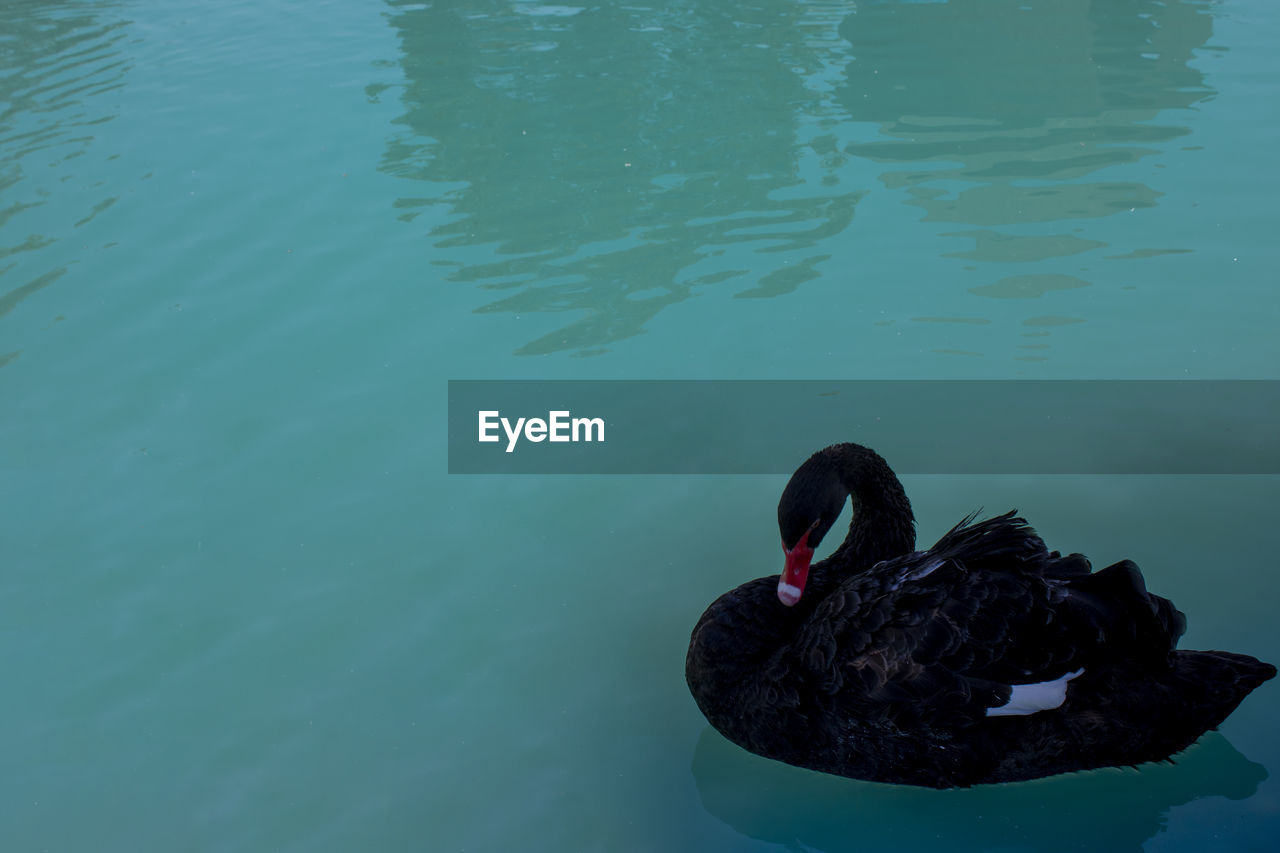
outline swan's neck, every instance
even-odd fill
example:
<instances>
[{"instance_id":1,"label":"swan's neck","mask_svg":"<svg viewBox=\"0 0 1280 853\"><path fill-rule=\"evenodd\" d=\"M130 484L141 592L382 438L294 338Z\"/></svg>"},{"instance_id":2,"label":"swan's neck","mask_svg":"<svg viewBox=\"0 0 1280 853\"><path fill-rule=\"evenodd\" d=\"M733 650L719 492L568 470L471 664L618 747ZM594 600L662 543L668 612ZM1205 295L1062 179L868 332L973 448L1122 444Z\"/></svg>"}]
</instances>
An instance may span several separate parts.
<instances>
[{"instance_id":1,"label":"swan's neck","mask_svg":"<svg viewBox=\"0 0 1280 853\"><path fill-rule=\"evenodd\" d=\"M915 549L914 516L903 486L886 462L876 453L858 445L841 445L834 473L853 503L853 516L846 539L833 555L833 560L840 562L855 561L858 565L849 568L867 568L883 560L909 553Z\"/></svg>"}]
</instances>

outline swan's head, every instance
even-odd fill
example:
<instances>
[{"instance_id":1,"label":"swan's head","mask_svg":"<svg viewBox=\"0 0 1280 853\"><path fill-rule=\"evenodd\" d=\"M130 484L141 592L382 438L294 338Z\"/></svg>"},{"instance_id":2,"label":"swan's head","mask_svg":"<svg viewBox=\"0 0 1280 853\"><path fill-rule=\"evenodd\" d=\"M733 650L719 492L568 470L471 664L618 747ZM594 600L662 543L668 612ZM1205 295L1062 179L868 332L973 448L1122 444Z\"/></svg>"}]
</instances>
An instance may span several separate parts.
<instances>
[{"instance_id":1,"label":"swan's head","mask_svg":"<svg viewBox=\"0 0 1280 853\"><path fill-rule=\"evenodd\" d=\"M792 606L799 601L803 593L813 555L840 514L849 493L834 474L830 463L822 453L816 454L795 472L784 491L778 506L778 519L785 559L784 569L779 580L778 596L783 605Z\"/></svg>"}]
</instances>

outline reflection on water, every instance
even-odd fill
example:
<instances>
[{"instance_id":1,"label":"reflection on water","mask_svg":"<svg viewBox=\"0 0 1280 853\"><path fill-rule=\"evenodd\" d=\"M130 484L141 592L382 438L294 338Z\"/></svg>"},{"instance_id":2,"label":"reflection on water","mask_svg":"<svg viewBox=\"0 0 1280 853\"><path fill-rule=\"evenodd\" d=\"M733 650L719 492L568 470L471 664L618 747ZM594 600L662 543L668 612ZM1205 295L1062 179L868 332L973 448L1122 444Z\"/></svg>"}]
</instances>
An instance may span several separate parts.
<instances>
[{"instance_id":1,"label":"reflection on water","mask_svg":"<svg viewBox=\"0 0 1280 853\"><path fill-rule=\"evenodd\" d=\"M1008 277L988 285L971 288L970 292L980 295L996 298L1011 299L1034 298L1055 290L1063 290L1087 287L1089 283L1074 276L1062 274L1029 274Z\"/></svg>"},{"instance_id":2,"label":"reflection on water","mask_svg":"<svg viewBox=\"0 0 1280 853\"><path fill-rule=\"evenodd\" d=\"M696 746L692 769L705 809L743 835L795 849L813 849L821 851L943 849L954 851L983 851L993 849L1046 849L1142 851L1144 842L1164 830L1171 808L1200 798L1218 796L1239 800L1251 797L1268 774L1262 766L1246 759L1220 734L1212 731L1176 758L1176 764L1147 764L1139 770L1098 770L1021 783L939 791L849 780L803 770L749 755L707 727Z\"/></svg>"},{"instance_id":3,"label":"reflection on water","mask_svg":"<svg viewBox=\"0 0 1280 853\"><path fill-rule=\"evenodd\" d=\"M75 203L67 203L66 183L76 186L75 160L91 149L96 126L115 117L103 97L122 86L130 65L119 57L127 23L100 21L92 11L103 4L26 2L0 4L0 226L6 235L0 239L0 318L17 308L24 299L60 279L67 267L42 264L40 251L92 220L115 203L118 197L105 194L98 183L82 189ZM19 352L0 352L0 367L14 359Z\"/></svg>"},{"instance_id":4,"label":"reflection on water","mask_svg":"<svg viewBox=\"0 0 1280 853\"><path fill-rule=\"evenodd\" d=\"M648 319L702 287L726 287L742 298L785 295L818 275L826 256L819 244L849 228L859 194L836 186L815 151L796 147L797 125L832 108L821 86L805 84L826 63L837 20L821 4L745 6L728 2L654 6L540 7L500 2L424 6L392 3L404 53L406 134L389 146L383 168L391 174L426 182L400 203L410 221L421 208L444 203L451 218L431 230L435 253L458 259L449 278L494 291L483 311L570 313L567 326L521 346L523 355L568 350L583 354L641 332ZM490 247L483 261L469 261L466 247Z\"/></svg>"},{"instance_id":5,"label":"reflection on water","mask_svg":"<svg viewBox=\"0 0 1280 853\"><path fill-rule=\"evenodd\" d=\"M911 203L924 209L927 220L983 225L983 230L955 232L949 236L972 238L975 247L961 256L996 262L1025 261L1074 254L1104 245L1067 234L1010 235L990 230L990 226L1081 220L1153 206L1162 193L1140 182L1092 178L1107 167L1132 163L1161 151L1158 147L1190 132L1161 112L1187 108L1214 95L1199 71L1187 64L1213 31L1208 1L1164 2L1156 0L1110 3L1070 0L1049 3L1020 0L952 0L946 3L867 3L840 28L857 58L846 69L848 84L838 96L854 120L878 123L885 140L849 145L848 152L883 163L907 165L882 174L885 185L906 191Z\"/></svg>"},{"instance_id":6,"label":"reflection on water","mask_svg":"<svg viewBox=\"0 0 1280 853\"><path fill-rule=\"evenodd\" d=\"M1150 156L1189 131L1171 121L1166 111L1187 108L1213 94L1189 61L1212 34L1207 2L970 0L935 3L690 4L546 6L527 3L425 4L388 0L403 51L405 131L388 143L382 169L414 182L397 204L406 222L426 222L434 258L446 258L447 278L492 292L480 312L565 312L564 327L523 344L517 352L595 354L609 344L639 333L653 316L702 288L726 288L737 297L782 297L818 276L850 272L823 268L836 241L877 239L854 223L855 205L874 185L866 166L933 220L978 226L948 234L973 243L950 254L974 261L1033 264L1103 248L1106 243L1072 234L1082 220L1154 206L1162 192L1141 182L1100 174ZM997 280L982 295L1020 298L1089 281Z\"/></svg>"},{"instance_id":7,"label":"reflection on water","mask_svg":"<svg viewBox=\"0 0 1280 853\"><path fill-rule=\"evenodd\" d=\"M997 262L1036 262L1047 258L1067 256L1107 246L1103 242L1085 239L1070 235L1012 235L985 229L980 230L945 233L944 236L971 238L975 244L973 251L949 253L945 256Z\"/></svg>"}]
</instances>

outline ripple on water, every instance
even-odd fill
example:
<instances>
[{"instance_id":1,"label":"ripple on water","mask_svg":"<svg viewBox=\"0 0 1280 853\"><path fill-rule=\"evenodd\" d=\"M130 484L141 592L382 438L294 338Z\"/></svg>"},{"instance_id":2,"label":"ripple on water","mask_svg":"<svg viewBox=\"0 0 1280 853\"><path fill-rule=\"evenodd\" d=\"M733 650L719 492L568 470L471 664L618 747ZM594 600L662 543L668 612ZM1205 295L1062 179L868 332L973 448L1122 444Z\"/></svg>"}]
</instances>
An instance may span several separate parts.
<instances>
[{"instance_id":1,"label":"ripple on water","mask_svg":"<svg viewBox=\"0 0 1280 853\"><path fill-rule=\"evenodd\" d=\"M1009 299L1036 298L1050 292L1088 287L1091 283L1071 275L1061 274L1027 274L1003 278L991 284L970 288L969 292L976 295L994 298Z\"/></svg>"}]
</instances>

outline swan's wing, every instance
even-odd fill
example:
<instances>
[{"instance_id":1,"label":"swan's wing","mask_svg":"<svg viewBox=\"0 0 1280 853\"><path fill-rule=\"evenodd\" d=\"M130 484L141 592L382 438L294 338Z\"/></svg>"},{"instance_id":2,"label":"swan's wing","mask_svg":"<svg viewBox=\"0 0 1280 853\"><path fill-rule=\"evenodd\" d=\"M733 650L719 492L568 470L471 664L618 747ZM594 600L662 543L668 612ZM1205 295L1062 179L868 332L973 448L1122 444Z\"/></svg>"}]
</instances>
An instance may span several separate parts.
<instances>
[{"instance_id":1,"label":"swan's wing","mask_svg":"<svg viewBox=\"0 0 1280 853\"><path fill-rule=\"evenodd\" d=\"M965 571L953 562L932 569L935 582L927 588L862 600L855 588L841 588L821 605L831 618L811 620L797 649L806 670L815 681L815 693L849 714L865 720L890 719L901 725L915 725L917 720L951 727L982 718L987 709L1005 705L1012 695L1012 683L1045 681L1037 670L1048 671L1052 660L1034 668L1018 665L1017 679L1005 653L1018 640L1023 620L1012 615L1026 612L1034 605L1031 596L1014 589L950 582Z\"/></svg>"},{"instance_id":2,"label":"swan's wing","mask_svg":"<svg viewBox=\"0 0 1280 853\"><path fill-rule=\"evenodd\" d=\"M832 706L861 719L890 719L901 725L924 723L955 727L993 716L1037 713L1065 702L1069 681L1096 663L1127 659L1150 668L1166 667L1186 621L1169 601L1148 593L1138 568L1127 560L1091 574L1084 557L1052 554L1024 521L1009 514L975 524L961 523L928 551L899 557L846 581L819 605L797 637L796 653L817 694Z\"/></svg>"},{"instance_id":3,"label":"swan's wing","mask_svg":"<svg viewBox=\"0 0 1280 853\"><path fill-rule=\"evenodd\" d=\"M984 718L993 709L1029 713L1059 704L1067 689L1063 677L1080 669L1081 660L1096 646L1101 633L1072 606L1063 606L1071 577L1087 576L1087 560L1051 555L1026 523L1010 514L976 524L961 523L927 552L903 556L847 581L824 600L802 630L795 648L819 695L861 719L890 718L902 725L920 722L953 727Z\"/></svg>"}]
</instances>

